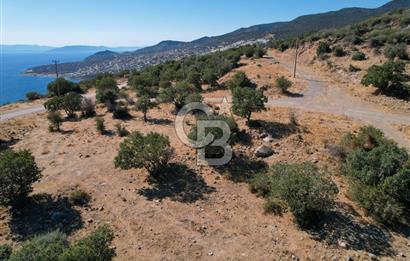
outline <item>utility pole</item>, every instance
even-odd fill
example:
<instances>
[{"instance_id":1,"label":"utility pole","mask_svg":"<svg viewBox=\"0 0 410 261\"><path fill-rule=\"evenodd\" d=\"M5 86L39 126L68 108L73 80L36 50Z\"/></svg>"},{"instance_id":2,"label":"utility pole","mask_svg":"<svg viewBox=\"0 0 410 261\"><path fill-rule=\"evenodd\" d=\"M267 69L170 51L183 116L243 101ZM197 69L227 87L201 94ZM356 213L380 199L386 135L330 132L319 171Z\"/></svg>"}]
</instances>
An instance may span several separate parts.
<instances>
[{"instance_id":1,"label":"utility pole","mask_svg":"<svg viewBox=\"0 0 410 261\"><path fill-rule=\"evenodd\" d=\"M298 46L299 48L298 43L299 45L298 40L297 38L296 40L296 48L295 55L294 68L294 72L293 77L296 78L297 60L298 58Z\"/></svg>"},{"instance_id":2,"label":"utility pole","mask_svg":"<svg viewBox=\"0 0 410 261\"><path fill-rule=\"evenodd\" d=\"M55 66L56 80L57 88L58 92L58 96L60 96L60 88L58 80L59 77L58 72L58 65L59 61L57 60L52 60L52 62L53 62Z\"/></svg>"}]
</instances>

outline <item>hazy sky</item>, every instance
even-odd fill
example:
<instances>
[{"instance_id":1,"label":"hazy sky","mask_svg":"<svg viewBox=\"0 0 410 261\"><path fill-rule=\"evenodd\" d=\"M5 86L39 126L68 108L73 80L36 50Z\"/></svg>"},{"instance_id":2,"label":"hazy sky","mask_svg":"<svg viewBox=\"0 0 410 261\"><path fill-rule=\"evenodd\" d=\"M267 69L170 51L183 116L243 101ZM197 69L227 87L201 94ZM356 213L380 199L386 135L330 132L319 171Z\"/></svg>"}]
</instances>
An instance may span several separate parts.
<instances>
[{"instance_id":1,"label":"hazy sky","mask_svg":"<svg viewBox=\"0 0 410 261\"><path fill-rule=\"evenodd\" d=\"M154 44L162 40L191 40L204 36L211 36L223 34L240 28L258 24L290 20L301 15L330 11L352 6L373 8L385 4L389 0L238 0L93 0L1 0L1 43L6 44L36 44L57 46L76 44L119 46L144 46Z\"/></svg>"}]
</instances>

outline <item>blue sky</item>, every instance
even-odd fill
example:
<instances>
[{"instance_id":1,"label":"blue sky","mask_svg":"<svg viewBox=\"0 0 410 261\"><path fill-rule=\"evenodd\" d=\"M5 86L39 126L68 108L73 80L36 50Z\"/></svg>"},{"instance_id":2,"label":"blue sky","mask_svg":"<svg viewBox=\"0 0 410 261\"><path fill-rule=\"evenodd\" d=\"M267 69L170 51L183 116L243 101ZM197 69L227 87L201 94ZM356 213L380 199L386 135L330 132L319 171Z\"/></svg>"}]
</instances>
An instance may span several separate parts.
<instances>
[{"instance_id":1,"label":"blue sky","mask_svg":"<svg viewBox=\"0 0 410 261\"><path fill-rule=\"evenodd\" d=\"M167 39L188 41L204 36L220 35L240 28L262 23L291 20L297 16L334 10L352 6L372 8L385 4L389 0L242 0L97 0L1 0L1 43L6 44L36 44L58 46L77 44L119 46L147 46Z\"/></svg>"}]
</instances>

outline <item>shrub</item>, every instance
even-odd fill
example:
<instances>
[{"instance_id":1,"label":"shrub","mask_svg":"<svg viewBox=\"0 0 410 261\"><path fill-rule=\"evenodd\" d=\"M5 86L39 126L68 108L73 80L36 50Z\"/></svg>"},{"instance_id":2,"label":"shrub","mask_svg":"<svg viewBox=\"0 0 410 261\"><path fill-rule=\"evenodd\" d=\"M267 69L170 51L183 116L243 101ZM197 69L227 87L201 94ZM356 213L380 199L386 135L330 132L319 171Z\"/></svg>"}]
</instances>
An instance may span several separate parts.
<instances>
[{"instance_id":1,"label":"shrub","mask_svg":"<svg viewBox=\"0 0 410 261\"><path fill-rule=\"evenodd\" d=\"M50 131L60 131L60 127L63 121L63 119L60 112L58 111L49 111L47 117L50 123L49 128Z\"/></svg>"},{"instance_id":2,"label":"shrub","mask_svg":"<svg viewBox=\"0 0 410 261\"><path fill-rule=\"evenodd\" d=\"M101 78L101 79L97 80L96 89L96 97L97 101L101 103L105 103L110 102L111 104L115 104L116 98L117 100L119 90L116 82L114 78L113 77L108 75Z\"/></svg>"},{"instance_id":3,"label":"shrub","mask_svg":"<svg viewBox=\"0 0 410 261\"><path fill-rule=\"evenodd\" d=\"M255 50L254 55L257 58L262 58L265 54L266 56L266 51L265 49L261 47L257 47Z\"/></svg>"},{"instance_id":4,"label":"shrub","mask_svg":"<svg viewBox=\"0 0 410 261\"><path fill-rule=\"evenodd\" d=\"M348 71L349 70L351 72L357 72L362 70L358 67L351 64L350 63Z\"/></svg>"},{"instance_id":5,"label":"shrub","mask_svg":"<svg viewBox=\"0 0 410 261\"><path fill-rule=\"evenodd\" d=\"M387 58L391 60L394 60L396 57L403 60L407 60L409 59L409 55L407 51L407 47L406 44L397 44L399 45L388 46L385 51L384 53Z\"/></svg>"},{"instance_id":6,"label":"shrub","mask_svg":"<svg viewBox=\"0 0 410 261\"><path fill-rule=\"evenodd\" d=\"M255 51L255 47L250 45L249 46L245 46L244 49L244 53L247 58L250 58L254 56Z\"/></svg>"},{"instance_id":7,"label":"shrub","mask_svg":"<svg viewBox=\"0 0 410 261\"><path fill-rule=\"evenodd\" d=\"M398 147L394 142L385 138L382 132L372 127L365 127L360 130L358 134L347 134L343 139L342 146L347 154L343 167L344 173L352 178L352 184L349 189L352 196L366 210L379 221L389 225L393 225L405 222L405 210L410 204L410 158L406 150Z\"/></svg>"},{"instance_id":8,"label":"shrub","mask_svg":"<svg viewBox=\"0 0 410 261\"><path fill-rule=\"evenodd\" d=\"M197 102L202 102L203 100L203 98L201 94L199 93L193 93L189 95L186 98L186 102L187 104Z\"/></svg>"},{"instance_id":9,"label":"shrub","mask_svg":"<svg viewBox=\"0 0 410 261\"><path fill-rule=\"evenodd\" d=\"M12 253L12 248L8 245L0 245L0 261L7 261Z\"/></svg>"},{"instance_id":10,"label":"shrub","mask_svg":"<svg viewBox=\"0 0 410 261\"><path fill-rule=\"evenodd\" d=\"M286 209L287 208L286 204L283 200L273 197L268 197L265 202L263 206L265 214L266 213L272 213L276 215L282 215L282 214Z\"/></svg>"},{"instance_id":11,"label":"shrub","mask_svg":"<svg viewBox=\"0 0 410 261\"><path fill-rule=\"evenodd\" d=\"M386 38L381 36L376 36L378 37L374 37L369 40L369 43L370 47L375 48L377 48L383 46L386 40Z\"/></svg>"},{"instance_id":12,"label":"shrub","mask_svg":"<svg viewBox=\"0 0 410 261\"><path fill-rule=\"evenodd\" d=\"M135 107L137 111L141 111L143 113L144 121L147 122L147 112L151 109L156 107L158 105L150 99L149 96L145 95L143 96L141 96L137 101Z\"/></svg>"},{"instance_id":13,"label":"shrub","mask_svg":"<svg viewBox=\"0 0 410 261\"><path fill-rule=\"evenodd\" d=\"M95 111L95 104L93 100L89 98L85 98L85 96L82 100L81 105L81 113L83 117L87 117L86 118L95 116L96 112Z\"/></svg>"},{"instance_id":14,"label":"shrub","mask_svg":"<svg viewBox=\"0 0 410 261\"><path fill-rule=\"evenodd\" d=\"M104 119L101 117L97 117L95 118L96 124L96 128L98 132L98 133L103 134L104 134L105 130Z\"/></svg>"},{"instance_id":15,"label":"shrub","mask_svg":"<svg viewBox=\"0 0 410 261\"><path fill-rule=\"evenodd\" d=\"M53 97L44 103L44 107L49 111L57 111L62 109L63 107L63 97L57 96L55 97Z\"/></svg>"},{"instance_id":16,"label":"shrub","mask_svg":"<svg viewBox=\"0 0 410 261\"><path fill-rule=\"evenodd\" d=\"M316 167L310 163L304 163L302 164L276 164L272 166L270 176L271 179L269 197L284 201L294 216L296 223L302 227L309 227L318 223L322 217L334 204L334 199L338 191L337 186L328 178L318 171Z\"/></svg>"},{"instance_id":17,"label":"shrub","mask_svg":"<svg viewBox=\"0 0 410 261\"><path fill-rule=\"evenodd\" d=\"M256 112L266 110L265 104L268 100L266 96L264 95L262 90L258 90L250 88L243 88L239 87L234 89L233 92L232 111L235 115L246 118L247 122L249 123L251 116L252 112Z\"/></svg>"},{"instance_id":18,"label":"shrub","mask_svg":"<svg viewBox=\"0 0 410 261\"><path fill-rule=\"evenodd\" d=\"M173 151L170 145L168 137L162 135L154 132L152 132L144 136L141 132L133 132L120 144L120 148L118 154L115 158L114 162L116 167L120 167L122 169L141 168L145 168L150 174L157 175L166 167L173 153Z\"/></svg>"},{"instance_id":19,"label":"shrub","mask_svg":"<svg viewBox=\"0 0 410 261\"><path fill-rule=\"evenodd\" d=\"M91 196L86 192L80 189L76 189L76 190L70 193L68 197L68 200L71 205L78 206L83 206L87 205L90 201L91 200Z\"/></svg>"},{"instance_id":20,"label":"shrub","mask_svg":"<svg viewBox=\"0 0 410 261\"><path fill-rule=\"evenodd\" d=\"M115 250L109 246L114 238L113 232L106 226L100 226L97 230L87 237L79 240L74 243L59 256L59 261L72 261L87 260L92 261L96 260L101 261L109 261L116 256Z\"/></svg>"},{"instance_id":21,"label":"shrub","mask_svg":"<svg viewBox=\"0 0 410 261\"><path fill-rule=\"evenodd\" d=\"M116 124L115 127L116 127L117 135L121 137L125 137L125 136L129 135L129 131L123 126L120 124Z\"/></svg>"},{"instance_id":22,"label":"shrub","mask_svg":"<svg viewBox=\"0 0 410 261\"><path fill-rule=\"evenodd\" d=\"M234 89L238 87L255 87L255 84L251 82L251 81L244 72L238 71L240 72L235 73L233 76L227 83L228 88L232 91Z\"/></svg>"},{"instance_id":23,"label":"shrub","mask_svg":"<svg viewBox=\"0 0 410 261\"><path fill-rule=\"evenodd\" d=\"M127 119L131 117L131 116L127 107L125 106L116 105L113 111L113 118L116 119Z\"/></svg>"},{"instance_id":24,"label":"shrub","mask_svg":"<svg viewBox=\"0 0 410 261\"><path fill-rule=\"evenodd\" d=\"M19 250L12 253L8 261L77 261L81 260L88 261L110 261L116 255L114 249L110 248L110 245L114 237L112 232L107 226L102 226L87 237L74 242L70 245L66 237L63 233L57 231L35 237L29 241L25 242Z\"/></svg>"},{"instance_id":25,"label":"shrub","mask_svg":"<svg viewBox=\"0 0 410 261\"><path fill-rule=\"evenodd\" d=\"M378 92L384 94L406 99L410 94L410 88L403 82L406 82L408 77L405 73L405 64L401 62L392 61L388 61L382 65L374 65L369 68L367 73L362 79L361 83L366 86L372 85L378 89Z\"/></svg>"},{"instance_id":26,"label":"shrub","mask_svg":"<svg viewBox=\"0 0 410 261\"><path fill-rule=\"evenodd\" d=\"M32 101L42 98L42 95L37 92L33 91L29 92L27 92L26 95L27 100Z\"/></svg>"},{"instance_id":27,"label":"shrub","mask_svg":"<svg viewBox=\"0 0 410 261\"><path fill-rule=\"evenodd\" d=\"M29 241L24 243L21 249L13 253L8 261L20 261L24 260L37 261L54 261L59 260L59 256L68 248L69 244L64 234L60 232L52 232L47 234L35 237Z\"/></svg>"},{"instance_id":28,"label":"shrub","mask_svg":"<svg viewBox=\"0 0 410 261\"><path fill-rule=\"evenodd\" d=\"M32 190L32 184L41 178L41 173L36 164L33 155L27 150L23 150L15 152L11 150L5 150L0 153L0 205L14 205L22 203L27 197Z\"/></svg>"},{"instance_id":29,"label":"shrub","mask_svg":"<svg viewBox=\"0 0 410 261\"><path fill-rule=\"evenodd\" d=\"M207 127L204 132L205 137L210 134L211 134L215 137L210 144L205 147L205 154L206 158L221 158L224 154L224 148L216 146L211 146L212 142L223 137L223 131L218 127ZM232 117L229 117L221 115L214 115L210 116L200 116L197 121L221 121L225 123L229 126L230 134L227 141L228 144L233 144L238 135L239 129L235 121ZM191 140L198 141L197 133L198 135L198 128L196 124L190 131L188 136Z\"/></svg>"},{"instance_id":30,"label":"shrub","mask_svg":"<svg viewBox=\"0 0 410 261\"><path fill-rule=\"evenodd\" d=\"M284 76L279 76L281 77L276 78L275 82L276 86L281 92L283 94L284 94L288 93L288 89L292 86L293 83Z\"/></svg>"},{"instance_id":31,"label":"shrub","mask_svg":"<svg viewBox=\"0 0 410 261\"><path fill-rule=\"evenodd\" d=\"M337 57L342 57L346 55L346 53L343 48L343 46L342 48L339 44L337 47L336 45L333 49L333 54Z\"/></svg>"},{"instance_id":32,"label":"shrub","mask_svg":"<svg viewBox=\"0 0 410 261\"><path fill-rule=\"evenodd\" d=\"M316 51L317 56L319 56L329 53L331 53L332 50L331 49L329 43L325 42L320 42L318 47Z\"/></svg>"},{"instance_id":33,"label":"shrub","mask_svg":"<svg viewBox=\"0 0 410 261\"><path fill-rule=\"evenodd\" d=\"M61 77L49 83L47 87L49 95L52 96L61 96L71 92L81 93L82 91L78 84L72 82L67 80Z\"/></svg>"},{"instance_id":34,"label":"shrub","mask_svg":"<svg viewBox=\"0 0 410 261\"><path fill-rule=\"evenodd\" d=\"M366 59L366 57L364 53L359 51L355 51L357 52L354 52L352 56L352 60L357 61L367 60Z\"/></svg>"},{"instance_id":35,"label":"shrub","mask_svg":"<svg viewBox=\"0 0 410 261\"><path fill-rule=\"evenodd\" d=\"M380 188L372 186L367 186L359 182L350 184L349 190L349 194L351 198L358 202L360 206L364 208L367 212L367 213L373 217L379 222L392 226L396 226L400 224L405 222L405 206L383 191Z\"/></svg>"}]
</instances>

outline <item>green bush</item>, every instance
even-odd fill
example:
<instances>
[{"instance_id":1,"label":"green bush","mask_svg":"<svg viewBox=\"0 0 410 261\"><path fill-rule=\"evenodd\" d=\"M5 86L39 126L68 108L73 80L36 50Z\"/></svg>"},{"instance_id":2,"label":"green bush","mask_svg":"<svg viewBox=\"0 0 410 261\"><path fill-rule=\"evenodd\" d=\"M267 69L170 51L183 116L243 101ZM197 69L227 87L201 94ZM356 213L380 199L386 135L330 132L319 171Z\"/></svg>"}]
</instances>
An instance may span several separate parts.
<instances>
[{"instance_id":1,"label":"green bush","mask_svg":"<svg viewBox=\"0 0 410 261\"><path fill-rule=\"evenodd\" d=\"M316 51L317 56L321 56L325 54L331 53L332 51L330 47L329 43L325 42L320 42L318 47Z\"/></svg>"},{"instance_id":2,"label":"green bush","mask_svg":"<svg viewBox=\"0 0 410 261\"><path fill-rule=\"evenodd\" d=\"M362 79L361 83L366 86L372 85L377 88L379 93L396 97L406 99L410 96L410 87L405 83L408 79L408 75L406 75L405 64L401 62L395 61L389 61L381 65L374 65L369 68L367 73Z\"/></svg>"},{"instance_id":3,"label":"green bush","mask_svg":"<svg viewBox=\"0 0 410 261\"><path fill-rule=\"evenodd\" d=\"M407 60L409 59L409 55L407 51L407 47L406 44L396 44L398 45L389 46L386 48L384 53L387 58L391 60L394 60L396 57L402 60Z\"/></svg>"},{"instance_id":4,"label":"green bush","mask_svg":"<svg viewBox=\"0 0 410 261\"><path fill-rule=\"evenodd\" d=\"M366 60L366 56L363 52L357 51L353 53L352 56L352 60L357 61L361 61Z\"/></svg>"},{"instance_id":5,"label":"green bush","mask_svg":"<svg viewBox=\"0 0 410 261\"><path fill-rule=\"evenodd\" d=\"M167 167L168 163L172 156L173 151L170 145L168 137L162 135L151 131L149 134L145 135L139 132L133 132L120 144L120 148L118 154L115 158L114 162L116 167L121 169L144 168L152 175L159 175L161 171Z\"/></svg>"},{"instance_id":6,"label":"green bush","mask_svg":"<svg viewBox=\"0 0 410 261\"><path fill-rule=\"evenodd\" d=\"M79 240L75 242L59 256L59 261L109 261L113 259L116 255L115 250L109 246L114 238L114 234L109 228L105 226L100 226L97 230L87 237Z\"/></svg>"},{"instance_id":7,"label":"green bush","mask_svg":"<svg viewBox=\"0 0 410 261\"><path fill-rule=\"evenodd\" d=\"M63 233L59 232L51 232L51 233L35 237L29 241L24 243L21 249L12 253L8 261L24 261L28 260L33 261L54 261L59 260L60 255L69 247L69 243L66 237Z\"/></svg>"},{"instance_id":8,"label":"green bush","mask_svg":"<svg viewBox=\"0 0 410 261\"><path fill-rule=\"evenodd\" d=\"M279 76L281 77L276 78L275 83L276 87L280 90L282 94L284 94L288 93L288 89L292 86L293 83L284 76Z\"/></svg>"},{"instance_id":9,"label":"green bush","mask_svg":"<svg viewBox=\"0 0 410 261\"><path fill-rule=\"evenodd\" d=\"M334 47L333 48L333 54L337 57L342 57L346 55L346 53L342 46L338 45Z\"/></svg>"},{"instance_id":10,"label":"green bush","mask_svg":"<svg viewBox=\"0 0 410 261\"><path fill-rule=\"evenodd\" d=\"M24 202L29 194L32 190L32 184L40 180L41 176L41 172L38 168L32 155L28 150L23 150L15 152L11 150L5 150L0 152L0 205L6 206L19 204Z\"/></svg>"},{"instance_id":11,"label":"green bush","mask_svg":"<svg viewBox=\"0 0 410 261\"><path fill-rule=\"evenodd\" d=\"M255 50L254 54L255 58L262 58L265 54L266 56L266 51L265 49L261 47L257 47Z\"/></svg>"},{"instance_id":12,"label":"green bush","mask_svg":"<svg viewBox=\"0 0 410 261\"><path fill-rule=\"evenodd\" d=\"M233 90L232 112L236 115L245 118L249 124L251 117L251 113L266 110L265 104L268 100L266 96L264 95L262 90L260 90L244 87L238 87Z\"/></svg>"},{"instance_id":13,"label":"green bush","mask_svg":"<svg viewBox=\"0 0 410 261\"><path fill-rule=\"evenodd\" d=\"M115 125L116 129L117 135L121 137L124 137L129 135L129 131L123 126L121 124L117 124Z\"/></svg>"},{"instance_id":14,"label":"green bush","mask_svg":"<svg viewBox=\"0 0 410 261\"><path fill-rule=\"evenodd\" d=\"M27 92L26 95L27 100L32 101L42 98L42 95L37 92L33 91L29 92Z\"/></svg>"},{"instance_id":15,"label":"green bush","mask_svg":"<svg viewBox=\"0 0 410 261\"><path fill-rule=\"evenodd\" d=\"M62 96L57 96L50 99L46 102L45 101L44 106L47 110L52 111L57 111L63 109L68 117L71 118L76 116L76 112L81 110L82 97L79 93L70 92Z\"/></svg>"},{"instance_id":16,"label":"green bush","mask_svg":"<svg viewBox=\"0 0 410 261\"><path fill-rule=\"evenodd\" d=\"M70 245L66 237L63 233L56 231L43 235L37 236L30 240L24 243L20 249L12 253L8 261L110 261L116 255L114 249L110 248L110 245L114 237L112 232L107 226L101 226L95 231L87 237L74 242Z\"/></svg>"},{"instance_id":17,"label":"green bush","mask_svg":"<svg viewBox=\"0 0 410 261\"><path fill-rule=\"evenodd\" d=\"M226 83L228 87L231 91L238 87L248 87L252 88L255 87L255 84L251 82L251 81L244 72L240 71L236 73L235 73L230 80Z\"/></svg>"},{"instance_id":18,"label":"green bush","mask_svg":"<svg viewBox=\"0 0 410 261\"><path fill-rule=\"evenodd\" d=\"M406 207L410 206L410 158L406 150L397 146L394 142L385 138L382 132L372 127L364 127L356 134L348 134L343 138L342 143L346 156L343 166L344 173L352 179L352 184L349 190L353 198L371 215L381 222L386 224L393 225L406 222L405 213Z\"/></svg>"},{"instance_id":19,"label":"green bush","mask_svg":"<svg viewBox=\"0 0 410 261\"><path fill-rule=\"evenodd\" d=\"M310 163L305 163L301 164L276 164L272 166L269 174L270 182L270 189L268 196L270 201L268 209L280 209L281 204L277 204L281 201L285 202L287 206L294 216L294 221L301 227L309 227L317 224L327 211L331 209L334 204L334 199L338 191L337 186L327 177L320 173L314 165ZM279 205L272 208L272 202ZM272 199L276 199L274 202Z\"/></svg>"},{"instance_id":20,"label":"green bush","mask_svg":"<svg viewBox=\"0 0 410 261\"><path fill-rule=\"evenodd\" d=\"M78 206L84 206L88 204L91 200L91 198L90 194L80 189L77 189L75 190L69 194L68 199L68 200L71 205Z\"/></svg>"},{"instance_id":21,"label":"green bush","mask_svg":"<svg viewBox=\"0 0 410 261\"><path fill-rule=\"evenodd\" d=\"M8 245L0 245L0 261L7 261L9 258L12 252L12 248Z\"/></svg>"},{"instance_id":22,"label":"green bush","mask_svg":"<svg viewBox=\"0 0 410 261\"><path fill-rule=\"evenodd\" d=\"M358 67L351 64L350 63L348 71L349 70L351 72L357 72L362 70Z\"/></svg>"},{"instance_id":23,"label":"green bush","mask_svg":"<svg viewBox=\"0 0 410 261\"><path fill-rule=\"evenodd\" d=\"M115 80L112 76L107 75L98 80L97 79L96 88L96 98L99 103L106 103L108 102L112 104L115 104L116 99L118 98L118 94L119 90L117 84Z\"/></svg>"},{"instance_id":24,"label":"green bush","mask_svg":"<svg viewBox=\"0 0 410 261\"><path fill-rule=\"evenodd\" d=\"M101 117L97 117L95 118L96 124L96 128L98 132L98 133L103 134L104 134L105 130L104 119Z\"/></svg>"},{"instance_id":25,"label":"green bush","mask_svg":"<svg viewBox=\"0 0 410 261\"><path fill-rule=\"evenodd\" d=\"M60 127L63 121L63 119L61 113L58 111L49 111L47 117L50 123L49 128L50 131L60 131Z\"/></svg>"},{"instance_id":26,"label":"green bush","mask_svg":"<svg viewBox=\"0 0 410 261\"><path fill-rule=\"evenodd\" d=\"M116 105L113 111L113 118L116 119L127 119L131 117L131 116L127 107L126 106Z\"/></svg>"},{"instance_id":27,"label":"green bush","mask_svg":"<svg viewBox=\"0 0 410 261\"><path fill-rule=\"evenodd\" d=\"M202 116L198 117L198 121L221 121L226 123L229 127L230 131L230 135L228 140L228 144L233 144L238 136L239 130L238 126L233 118L221 115L213 115L211 116ZM205 146L205 154L206 158L221 158L224 154L224 149L220 147L212 146L210 145ZM223 131L218 127L207 127L205 130L205 137L211 133L214 137L213 141L220 139L223 135ZM198 139L197 135L198 131L197 124L191 128L188 137L192 140L197 141Z\"/></svg>"}]
</instances>

